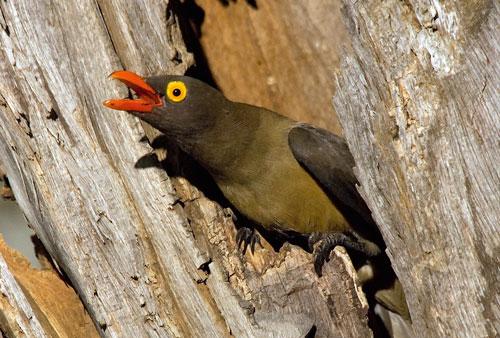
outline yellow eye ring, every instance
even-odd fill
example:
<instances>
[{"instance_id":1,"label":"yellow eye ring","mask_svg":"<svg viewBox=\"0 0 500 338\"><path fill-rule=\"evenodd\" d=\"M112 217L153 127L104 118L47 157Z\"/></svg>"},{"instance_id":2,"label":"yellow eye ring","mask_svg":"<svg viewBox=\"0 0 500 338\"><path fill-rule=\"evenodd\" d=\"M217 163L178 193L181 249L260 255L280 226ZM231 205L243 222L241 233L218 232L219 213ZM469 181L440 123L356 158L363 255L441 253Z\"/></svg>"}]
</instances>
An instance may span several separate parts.
<instances>
[{"instance_id":1,"label":"yellow eye ring","mask_svg":"<svg viewBox=\"0 0 500 338\"><path fill-rule=\"evenodd\" d=\"M169 100L176 103L183 101L186 98L187 94L187 88L185 84L181 81L173 81L168 83L166 91L166 94Z\"/></svg>"}]
</instances>

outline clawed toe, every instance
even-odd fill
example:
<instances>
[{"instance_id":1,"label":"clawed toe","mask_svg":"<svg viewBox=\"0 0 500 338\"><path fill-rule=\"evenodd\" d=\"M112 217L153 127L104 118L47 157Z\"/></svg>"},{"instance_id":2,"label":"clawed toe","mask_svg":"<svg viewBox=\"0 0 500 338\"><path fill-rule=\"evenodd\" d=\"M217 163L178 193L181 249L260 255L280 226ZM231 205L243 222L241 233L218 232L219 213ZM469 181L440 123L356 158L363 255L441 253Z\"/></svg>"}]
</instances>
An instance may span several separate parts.
<instances>
[{"instance_id":1,"label":"clawed toe","mask_svg":"<svg viewBox=\"0 0 500 338\"><path fill-rule=\"evenodd\" d=\"M349 237L342 233L312 233L309 238L309 247L312 249L314 258L314 267L315 271L320 278L322 275L322 268L325 262L329 260L330 253L337 245L341 245L347 248L352 249L370 256L376 255L377 251L373 248L379 248L374 244L367 241L360 241L355 238ZM319 242L320 244L314 245Z\"/></svg>"},{"instance_id":2,"label":"clawed toe","mask_svg":"<svg viewBox=\"0 0 500 338\"><path fill-rule=\"evenodd\" d=\"M310 252L314 252L314 246L317 242L321 240L323 236L321 233L315 232L311 234L308 239L308 247Z\"/></svg>"},{"instance_id":3,"label":"clawed toe","mask_svg":"<svg viewBox=\"0 0 500 338\"><path fill-rule=\"evenodd\" d=\"M242 250L242 254L245 255L247 249L249 245L251 252L254 255L255 247L258 243L262 248L262 245L260 239L260 235L253 229L252 229L246 227L242 227L237 230L236 239L238 250Z\"/></svg>"},{"instance_id":4,"label":"clawed toe","mask_svg":"<svg viewBox=\"0 0 500 338\"><path fill-rule=\"evenodd\" d=\"M325 263L329 261L330 252L333 250L334 246L331 246L329 241L322 239L324 240L317 240L322 242L321 243L315 247L313 252L314 260L314 268L316 273L320 278L322 275L322 268Z\"/></svg>"}]
</instances>

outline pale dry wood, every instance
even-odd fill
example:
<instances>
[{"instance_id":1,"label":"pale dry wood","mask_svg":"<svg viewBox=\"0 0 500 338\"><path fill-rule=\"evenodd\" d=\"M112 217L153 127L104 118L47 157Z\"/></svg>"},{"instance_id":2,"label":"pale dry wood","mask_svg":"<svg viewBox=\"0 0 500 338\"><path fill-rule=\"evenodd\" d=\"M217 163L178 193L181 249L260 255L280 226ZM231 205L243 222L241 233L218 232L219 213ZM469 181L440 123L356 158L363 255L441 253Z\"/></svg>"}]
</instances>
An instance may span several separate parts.
<instances>
[{"instance_id":1,"label":"pale dry wood","mask_svg":"<svg viewBox=\"0 0 500 338\"><path fill-rule=\"evenodd\" d=\"M209 335L222 335L227 328L212 324L219 315L207 307L194 282L197 268L204 260L194 245L183 220L172 207L174 197L169 192L169 181L162 172L153 169L140 171L134 169L134 162L149 149L138 141L143 134L136 120L120 115L112 114L102 108L101 103L105 98L124 95L124 89L106 80L106 75L120 67L96 2L90 1L49 3L34 1L28 2L2 2L2 11L6 28L2 33L2 88L3 104L1 117L2 159L20 204L37 234L71 279L101 332L109 336L134 336L146 334L152 336L179 336L194 332L204 332ZM160 22L151 21L147 11L138 11L133 18L140 14L145 28L165 24L163 15ZM149 3L148 11L166 13L164 2ZM115 15L126 15L126 4L120 2Z\"/></svg>"},{"instance_id":2,"label":"pale dry wood","mask_svg":"<svg viewBox=\"0 0 500 338\"><path fill-rule=\"evenodd\" d=\"M500 251L499 106L499 20L498 1L416 1L345 1L345 13L354 50L348 53L342 63L342 71L337 76L338 89L334 102L351 150L355 158L362 192L385 238L391 259L404 287L412 316L414 332L421 337L494 337L500 335Z\"/></svg>"},{"instance_id":3,"label":"pale dry wood","mask_svg":"<svg viewBox=\"0 0 500 338\"><path fill-rule=\"evenodd\" d=\"M144 130L136 118L104 109L101 104L104 99L127 95L124 88L107 80L107 74L124 66L144 74L183 73L192 61L183 44L175 16L168 10L166 1L131 2L82 0L77 2L23 1L1 2L0 115L0 158L10 179L17 199L33 228L51 255L69 277L101 334L108 337L127 336L227 336L232 333L239 336L280 336L299 337L315 324L324 336L354 337L371 334L366 324L366 304L349 261L343 253L337 253L326 268L325 277L320 280L313 274L310 255L297 248L285 248L282 253L269 255L283 258L283 264L271 263L267 273L248 276L252 270L241 262L234 244L234 235L213 243L209 231L234 231L234 226L214 203L202 198L194 199L189 211L181 207L165 172L156 168L135 169L135 162L152 149L143 141ZM241 276L230 278L233 266L239 266ZM204 267L208 265L211 272L205 277ZM202 234L195 239L192 232Z\"/></svg>"}]
</instances>

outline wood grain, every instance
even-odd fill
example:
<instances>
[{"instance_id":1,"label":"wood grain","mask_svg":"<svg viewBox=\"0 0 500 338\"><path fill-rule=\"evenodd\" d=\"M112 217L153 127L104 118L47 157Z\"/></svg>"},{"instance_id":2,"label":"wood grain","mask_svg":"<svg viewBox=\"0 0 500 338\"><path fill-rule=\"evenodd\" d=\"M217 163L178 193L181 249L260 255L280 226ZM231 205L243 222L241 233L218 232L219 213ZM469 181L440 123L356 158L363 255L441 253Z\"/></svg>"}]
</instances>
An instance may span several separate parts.
<instances>
[{"instance_id":1,"label":"wood grain","mask_svg":"<svg viewBox=\"0 0 500 338\"><path fill-rule=\"evenodd\" d=\"M35 316L39 319L45 333L50 333L50 336L67 337L99 337L96 329L74 289L69 285L55 272L51 270L38 270L33 268L25 257L18 252L8 247L0 235L0 252L9 270L25 296ZM0 326L13 337L18 337L22 334L16 331L20 327L11 323L4 323ZM8 318L9 309L2 304L1 309L2 314ZM23 332L26 336L30 336L29 332ZM3 278L5 284L7 279Z\"/></svg>"},{"instance_id":2,"label":"wood grain","mask_svg":"<svg viewBox=\"0 0 500 338\"><path fill-rule=\"evenodd\" d=\"M135 168L136 161L153 150L144 140L145 130L138 120L130 116L107 110L101 104L105 98L127 96L125 88L106 79L112 71L125 67L143 74L183 73L193 62L182 41L177 18L166 1L96 1L60 2L44 1L4 1L0 3L0 54L0 159L9 178L16 198L37 235L63 271L67 274L101 335L108 337L181 337L258 336L300 337L315 326L319 335L351 337L372 335L366 324L366 305L350 263L345 254L336 252L320 281L313 273L310 255L300 249L288 247L279 253L257 254L254 258L268 267L260 273L254 272L237 251L234 242L234 226L215 203L201 197L180 203L171 180L160 168ZM53 336L53 332L40 330L40 335ZM12 295L25 295L18 289L12 289Z\"/></svg>"},{"instance_id":3,"label":"wood grain","mask_svg":"<svg viewBox=\"0 0 500 338\"><path fill-rule=\"evenodd\" d=\"M335 105L351 150L355 158L362 193L383 233L393 265L403 283L417 335L424 337L496 337L500 331L500 230L500 197L499 102L498 23L498 3L489 1L426 2L374 1L344 2L346 19L355 52L345 56L336 79L339 89L335 97Z\"/></svg>"},{"instance_id":4,"label":"wood grain","mask_svg":"<svg viewBox=\"0 0 500 338\"><path fill-rule=\"evenodd\" d=\"M10 270L3 256L0 254L0 291L2 295L0 299L0 326L2 335L6 334L13 337L27 336L40 338L44 337L48 337L48 333L43 327L40 319L24 294L21 287Z\"/></svg>"}]
</instances>

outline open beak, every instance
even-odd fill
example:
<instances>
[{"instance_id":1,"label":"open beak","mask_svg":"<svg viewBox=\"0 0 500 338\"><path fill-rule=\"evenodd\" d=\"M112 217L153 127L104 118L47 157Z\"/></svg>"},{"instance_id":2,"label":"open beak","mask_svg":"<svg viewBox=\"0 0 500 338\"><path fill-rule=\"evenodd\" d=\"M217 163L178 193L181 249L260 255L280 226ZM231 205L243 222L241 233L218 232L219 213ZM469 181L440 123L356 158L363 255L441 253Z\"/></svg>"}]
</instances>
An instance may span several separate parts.
<instances>
[{"instance_id":1,"label":"open beak","mask_svg":"<svg viewBox=\"0 0 500 338\"><path fill-rule=\"evenodd\" d=\"M103 102L104 106L115 110L132 111L147 113L152 111L154 107L159 107L163 105L160 95L149 85L145 81L141 76L129 71L122 70L113 72L110 76L111 78L119 80L136 93L137 97L136 99L109 99Z\"/></svg>"}]
</instances>

